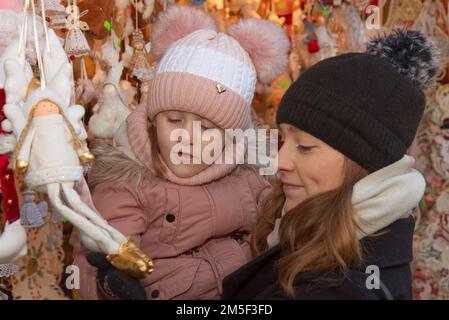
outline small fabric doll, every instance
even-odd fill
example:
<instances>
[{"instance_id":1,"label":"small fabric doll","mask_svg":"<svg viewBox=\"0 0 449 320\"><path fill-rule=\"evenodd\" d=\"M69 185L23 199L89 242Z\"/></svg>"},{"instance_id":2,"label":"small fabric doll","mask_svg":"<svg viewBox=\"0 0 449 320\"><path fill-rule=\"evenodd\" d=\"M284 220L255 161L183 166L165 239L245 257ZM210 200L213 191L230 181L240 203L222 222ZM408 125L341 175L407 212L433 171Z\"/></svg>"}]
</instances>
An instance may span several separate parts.
<instances>
[{"instance_id":1,"label":"small fabric doll","mask_svg":"<svg viewBox=\"0 0 449 320\"><path fill-rule=\"evenodd\" d=\"M125 101L122 90L119 83L123 67L123 62L120 62L109 70L107 79L103 86L103 91L99 103L94 108L94 113L89 122L89 129L96 138L105 139L112 139L120 126L131 112L132 111Z\"/></svg>"},{"instance_id":2,"label":"small fabric doll","mask_svg":"<svg viewBox=\"0 0 449 320\"><path fill-rule=\"evenodd\" d=\"M65 50L69 56L80 57L89 54L90 50L90 47L83 32L89 30L88 24L80 20L80 13L79 8L76 4L76 0L74 0L74 4L67 7L66 12L69 15L67 19L66 28L69 30L66 37L65 44Z\"/></svg>"},{"instance_id":3,"label":"small fabric doll","mask_svg":"<svg viewBox=\"0 0 449 320\"><path fill-rule=\"evenodd\" d=\"M138 79L142 81L148 81L152 79L154 75L151 65L147 58L147 53L146 51L144 37L142 31L136 30L133 34L133 40L132 44L134 51L133 55L131 58L130 64L132 69L132 75Z\"/></svg>"},{"instance_id":4,"label":"small fabric doll","mask_svg":"<svg viewBox=\"0 0 449 320\"><path fill-rule=\"evenodd\" d=\"M21 218L21 222L23 226L34 228L37 228L41 226L45 223L44 219L48 212L48 205L46 201L42 201L38 203L35 203L35 192L31 191L26 191L24 194L24 202L20 211Z\"/></svg>"}]
</instances>

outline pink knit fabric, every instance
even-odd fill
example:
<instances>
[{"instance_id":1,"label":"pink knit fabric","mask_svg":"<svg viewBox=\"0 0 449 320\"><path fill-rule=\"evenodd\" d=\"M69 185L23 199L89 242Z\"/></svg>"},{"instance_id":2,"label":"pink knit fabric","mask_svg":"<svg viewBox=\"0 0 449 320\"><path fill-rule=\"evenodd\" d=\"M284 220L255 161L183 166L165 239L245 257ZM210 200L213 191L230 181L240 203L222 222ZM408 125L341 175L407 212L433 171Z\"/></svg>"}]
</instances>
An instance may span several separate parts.
<instances>
[{"instance_id":1,"label":"pink knit fabric","mask_svg":"<svg viewBox=\"0 0 449 320\"><path fill-rule=\"evenodd\" d=\"M149 95L148 114L150 119L154 119L157 114L163 111L170 110L175 110L194 113L211 121L221 128L240 128L245 129L249 127L250 123L250 107L243 98L232 90L227 90L222 93L218 93L216 86L217 83L211 80L188 73L173 72L159 74L153 81L150 91L154 93Z\"/></svg>"}]
</instances>

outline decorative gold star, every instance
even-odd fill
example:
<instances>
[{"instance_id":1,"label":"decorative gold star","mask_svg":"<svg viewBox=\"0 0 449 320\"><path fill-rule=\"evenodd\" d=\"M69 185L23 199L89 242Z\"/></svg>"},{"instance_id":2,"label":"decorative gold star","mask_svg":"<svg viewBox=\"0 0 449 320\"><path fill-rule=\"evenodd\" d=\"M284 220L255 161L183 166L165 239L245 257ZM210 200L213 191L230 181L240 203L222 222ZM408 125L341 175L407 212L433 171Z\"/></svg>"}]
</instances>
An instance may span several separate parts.
<instances>
[{"instance_id":1,"label":"decorative gold star","mask_svg":"<svg viewBox=\"0 0 449 320\"><path fill-rule=\"evenodd\" d=\"M10 199L7 201L8 205L12 205L13 201L13 200Z\"/></svg>"},{"instance_id":2,"label":"decorative gold star","mask_svg":"<svg viewBox=\"0 0 449 320\"><path fill-rule=\"evenodd\" d=\"M9 180L10 176L9 174L6 174L5 177L6 180Z\"/></svg>"}]
</instances>

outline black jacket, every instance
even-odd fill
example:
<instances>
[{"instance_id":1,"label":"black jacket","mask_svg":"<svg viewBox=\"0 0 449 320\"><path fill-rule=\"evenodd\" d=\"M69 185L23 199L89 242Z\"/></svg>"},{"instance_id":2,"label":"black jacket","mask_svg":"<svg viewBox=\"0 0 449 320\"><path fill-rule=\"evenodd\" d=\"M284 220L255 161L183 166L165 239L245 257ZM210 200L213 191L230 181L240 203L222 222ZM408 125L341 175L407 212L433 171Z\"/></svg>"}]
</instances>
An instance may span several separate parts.
<instances>
[{"instance_id":1,"label":"black jacket","mask_svg":"<svg viewBox=\"0 0 449 320\"><path fill-rule=\"evenodd\" d=\"M414 226L414 219L410 217L395 222L383 230L381 235L374 237L367 237L361 240L361 244L364 255L364 264L363 268L350 267L346 279L337 269L326 272L305 272L299 275L295 283L295 299L412 299L412 292L410 263L413 259L412 246ZM223 282L223 299L249 300L254 299L260 300L267 299L288 299L277 285L277 273L275 265L281 254L279 246L276 246L225 278ZM372 272L366 273L366 267L372 265L379 266L380 289L368 289L366 285L367 278L372 285ZM339 280L335 282L318 283L312 281L323 277Z\"/></svg>"}]
</instances>

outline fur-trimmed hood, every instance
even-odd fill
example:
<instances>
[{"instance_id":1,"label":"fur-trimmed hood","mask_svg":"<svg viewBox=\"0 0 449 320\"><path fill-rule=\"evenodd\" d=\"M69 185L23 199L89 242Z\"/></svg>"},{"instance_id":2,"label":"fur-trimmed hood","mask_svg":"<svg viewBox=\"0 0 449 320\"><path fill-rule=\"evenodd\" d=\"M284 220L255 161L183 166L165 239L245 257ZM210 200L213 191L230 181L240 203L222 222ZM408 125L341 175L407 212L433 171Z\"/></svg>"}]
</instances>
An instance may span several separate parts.
<instances>
[{"instance_id":1,"label":"fur-trimmed hood","mask_svg":"<svg viewBox=\"0 0 449 320\"><path fill-rule=\"evenodd\" d=\"M156 179L156 178L149 169L142 164L132 155L131 151L126 153L103 140L96 139L91 150L95 157L95 162L89 174L89 186L91 190L98 184L111 181L116 181L120 182L134 180L139 184L146 179Z\"/></svg>"}]
</instances>

